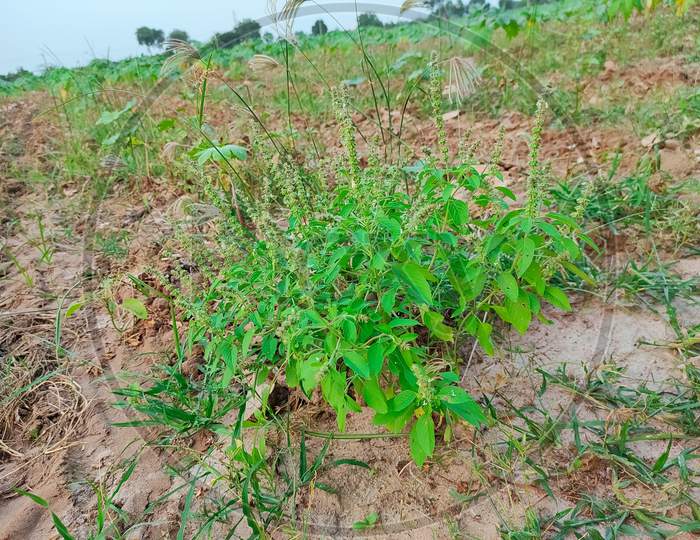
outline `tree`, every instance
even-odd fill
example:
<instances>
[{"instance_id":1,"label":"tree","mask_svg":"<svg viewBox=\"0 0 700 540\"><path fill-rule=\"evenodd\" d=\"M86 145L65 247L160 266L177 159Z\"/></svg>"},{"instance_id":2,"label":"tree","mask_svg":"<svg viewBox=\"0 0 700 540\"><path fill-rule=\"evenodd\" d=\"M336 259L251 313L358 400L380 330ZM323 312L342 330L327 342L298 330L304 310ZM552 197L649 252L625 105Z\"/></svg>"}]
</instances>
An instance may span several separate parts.
<instances>
[{"instance_id":1,"label":"tree","mask_svg":"<svg viewBox=\"0 0 700 540\"><path fill-rule=\"evenodd\" d=\"M145 45L150 50L151 46L161 47L164 41L164 32L161 30L144 26L137 29L136 34L137 41L141 45Z\"/></svg>"},{"instance_id":2,"label":"tree","mask_svg":"<svg viewBox=\"0 0 700 540\"><path fill-rule=\"evenodd\" d=\"M369 12L367 13L363 13L359 15L358 20L358 27L382 27L383 23L380 20L375 13Z\"/></svg>"},{"instance_id":3,"label":"tree","mask_svg":"<svg viewBox=\"0 0 700 540\"><path fill-rule=\"evenodd\" d=\"M214 37L215 42L219 47L226 48L232 47L246 40L253 39L259 39L261 26L258 22L247 19L242 21L231 31L221 33L217 33Z\"/></svg>"},{"instance_id":4,"label":"tree","mask_svg":"<svg viewBox=\"0 0 700 540\"><path fill-rule=\"evenodd\" d=\"M172 30L168 36L169 41L170 40L177 40L187 42L189 42L189 36L187 32L183 30L175 29L173 30Z\"/></svg>"},{"instance_id":5,"label":"tree","mask_svg":"<svg viewBox=\"0 0 700 540\"><path fill-rule=\"evenodd\" d=\"M322 19L317 19L314 23L311 30L313 36L314 35L323 35L327 33L328 32L328 28L326 24Z\"/></svg>"}]
</instances>

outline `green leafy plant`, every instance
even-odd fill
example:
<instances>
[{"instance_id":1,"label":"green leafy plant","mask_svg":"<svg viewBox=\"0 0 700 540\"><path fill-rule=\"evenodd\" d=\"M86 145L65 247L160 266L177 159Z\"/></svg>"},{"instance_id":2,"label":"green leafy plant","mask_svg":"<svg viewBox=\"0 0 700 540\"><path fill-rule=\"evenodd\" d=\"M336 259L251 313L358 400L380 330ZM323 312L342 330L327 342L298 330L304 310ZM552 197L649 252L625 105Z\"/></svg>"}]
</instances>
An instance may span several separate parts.
<instances>
[{"instance_id":1,"label":"green leafy plant","mask_svg":"<svg viewBox=\"0 0 700 540\"><path fill-rule=\"evenodd\" d=\"M115 501L117 496L134 471L138 462L138 458L132 458L126 465L115 486L111 491L107 492L102 485L89 484L97 498L95 523L87 537L88 540L97 540L118 539L129 537L131 532L135 532L142 524L135 525L131 529L121 530L120 526L129 522L128 517ZM63 540L74 540L76 537L62 521L57 514L51 511L51 517L56 531ZM35 494L21 489L14 489L17 494L27 497L40 506L50 510L49 502Z\"/></svg>"},{"instance_id":2,"label":"green leafy plant","mask_svg":"<svg viewBox=\"0 0 700 540\"><path fill-rule=\"evenodd\" d=\"M31 289L34 285L34 281L27 267L21 264L17 258L10 250L7 246L2 246L2 252L11 262L22 277L24 282L27 287Z\"/></svg>"},{"instance_id":3,"label":"green leafy plant","mask_svg":"<svg viewBox=\"0 0 700 540\"><path fill-rule=\"evenodd\" d=\"M47 237L46 228L43 216L38 213L35 217L37 225L38 235L39 235L37 239L33 240L33 243L40 253L40 262L47 264L50 264L53 258L54 250L49 237Z\"/></svg>"},{"instance_id":4,"label":"green leafy plant","mask_svg":"<svg viewBox=\"0 0 700 540\"><path fill-rule=\"evenodd\" d=\"M371 512L373 513L368 514L365 518L354 523L352 527L355 530L361 531L373 528L376 524L380 516L375 512Z\"/></svg>"},{"instance_id":5,"label":"green leafy plant","mask_svg":"<svg viewBox=\"0 0 700 540\"><path fill-rule=\"evenodd\" d=\"M456 343L472 335L489 355L493 352L492 330L495 318L525 334L533 319L547 320L542 311L543 300L565 311L571 308L565 292L551 282L555 274L568 271L581 254L580 242L590 243L573 218L543 209L543 177L538 147L545 109L540 105L531 147L528 198L523 207L510 208L513 193L500 183L501 176L495 164L480 172L469 157L454 164L447 151L444 127L434 98L441 158L430 156L416 168L401 169L371 158L368 168L360 167L345 93L336 94L336 106L345 155L334 167L335 186L329 187L325 169L306 170L285 162L277 166L259 143L257 158L268 164L260 198L246 200L247 212L256 230L256 238L236 220L229 221L226 240L240 246L202 293L189 298L172 286L173 300L189 321L185 347L201 346L204 351L203 371L209 383L224 386L253 372L258 382L273 373L308 396L318 391L336 412L338 428L344 431L348 413L360 410L361 399L375 412L374 423L399 433L407 428L412 456L420 466L434 453L437 430L449 440L454 422L465 421L477 427L488 422L478 403L460 385ZM433 97L441 87L434 68L431 85ZM221 210L236 216L229 205Z\"/></svg>"},{"instance_id":6,"label":"green leafy plant","mask_svg":"<svg viewBox=\"0 0 700 540\"><path fill-rule=\"evenodd\" d=\"M659 240L665 240L676 249L695 243L698 233L697 211L678 195L692 187L685 184L673 187L660 186L653 190L650 184L652 172L651 163L642 161L635 172L619 179L615 178L620 156L617 156L608 175L597 179L594 183L582 183L571 185L561 184L551 189L552 196L564 213L574 212L579 200L583 197L589 199L583 215L584 219L596 222L609 228L612 233L619 234L623 229L643 231L649 236L653 235Z\"/></svg>"}]
</instances>

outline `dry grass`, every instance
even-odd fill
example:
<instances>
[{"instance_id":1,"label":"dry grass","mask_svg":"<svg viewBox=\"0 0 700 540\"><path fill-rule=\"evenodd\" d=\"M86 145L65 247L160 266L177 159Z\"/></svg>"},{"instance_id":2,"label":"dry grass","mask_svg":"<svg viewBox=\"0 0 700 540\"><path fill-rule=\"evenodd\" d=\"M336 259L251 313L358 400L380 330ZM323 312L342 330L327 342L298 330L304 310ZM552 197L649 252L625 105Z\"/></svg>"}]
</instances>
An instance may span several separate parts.
<instances>
[{"instance_id":1,"label":"dry grass","mask_svg":"<svg viewBox=\"0 0 700 540\"><path fill-rule=\"evenodd\" d=\"M0 404L0 452L18 460L52 454L75 443L75 435L82 423L90 404L83 394L80 385L71 377L65 373L60 361L55 358L55 349L51 337L54 330L54 315L52 311L38 309L19 312L0 312L0 356L1 360L0 395L4 396Z\"/></svg>"}]
</instances>

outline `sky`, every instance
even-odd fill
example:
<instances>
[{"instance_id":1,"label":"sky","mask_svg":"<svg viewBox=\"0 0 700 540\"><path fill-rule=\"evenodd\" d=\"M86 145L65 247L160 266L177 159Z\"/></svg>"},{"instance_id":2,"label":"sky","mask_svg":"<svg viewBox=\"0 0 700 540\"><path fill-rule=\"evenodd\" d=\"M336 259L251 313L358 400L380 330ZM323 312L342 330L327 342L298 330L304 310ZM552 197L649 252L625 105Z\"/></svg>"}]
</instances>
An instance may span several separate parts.
<instances>
[{"instance_id":1,"label":"sky","mask_svg":"<svg viewBox=\"0 0 700 540\"><path fill-rule=\"evenodd\" d=\"M268 13L266 0L6 0L0 8L0 73L8 73L20 68L39 71L46 65L72 67L86 64L95 58L108 58L114 60L146 53L146 49L138 45L134 34L137 27L148 26L163 29L166 35L175 28L187 31L192 39L207 41L215 32L230 30L239 21L246 18L259 19ZM307 2L307 9L313 8L315 3L332 10L337 21L328 15L316 14L298 18L295 29L308 31L316 19L323 18L330 29L339 28L339 23L348 29L355 26L355 17L352 12L355 0L312 0ZM402 0L356 0L359 6L372 4L396 11ZM342 13L330 6L340 4L347 6ZM389 16L381 16L386 21L397 18ZM278 5L283 5L285 0L278 0Z\"/></svg>"}]
</instances>

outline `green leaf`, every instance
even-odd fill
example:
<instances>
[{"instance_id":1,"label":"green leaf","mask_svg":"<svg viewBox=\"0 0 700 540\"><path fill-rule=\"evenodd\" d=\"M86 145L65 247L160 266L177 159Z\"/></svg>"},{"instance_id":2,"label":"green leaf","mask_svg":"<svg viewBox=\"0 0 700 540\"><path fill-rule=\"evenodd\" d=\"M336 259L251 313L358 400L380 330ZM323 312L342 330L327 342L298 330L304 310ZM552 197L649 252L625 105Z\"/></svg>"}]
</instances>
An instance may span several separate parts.
<instances>
[{"instance_id":1,"label":"green leaf","mask_svg":"<svg viewBox=\"0 0 700 540\"><path fill-rule=\"evenodd\" d=\"M601 253L600 249L590 237L584 234L579 234L579 238L597 253Z\"/></svg>"},{"instance_id":2,"label":"green leaf","mask_svg":"<svg viewBox=\"0 0 700 540\"><path fill-rule=\"evenodd\" d=\"M505 196L509 198L513 201L517 201L517 198L513 191L508 188L504 186L496 186L496 190L500 192Z\"/></svg>"},{"instance_id":3,"label":"green leaf","mask_svg":"<svg viewBox=\"0 0 700 540\"><path fill-rule=\"evenodd\" d=\"M388 412L387 402L383 392L379 385L377 379L373 377L365 382L363 390L363 396L368 406L378 413L381 414Z\"/></svg>"},{"instance_id":4,"label":"green leaf","mask_svg":"<svg viewBox=\"0 0 700 540\"><path fill-rule=\"evenodd\" d=\"M160 121L157 125L157 127L159 131L166 131L175 127L175 119L171 118L167 118Z\"/></svg>"},{"instance_id":5,"label":"green leaf","mask_svg":"<svg viewBox=\"0 0 700 540\"><path fill-rule=\"evenodd\" d=\"M318 357L301 362L299 366L299 374L302 388L307 395L309 396L318 383L318 376L324 364L321 357Z\"/></svg>"},{"instance_id":6,"label":"green leaf","mask_svg":"<svg viewBox=\"0 0 700 540\"><path fill-rule=\"evenodd\" d=\"M423 315L424 324L436 338L445 341L453 341L453 330L442 322L445 318L439 313L427 310Z\"/></svg>"},{"instance_id":7,"label":"green leaf","mask_svg":"<svg viewBox=\"0 0 700 540\"><path fill-rule=\"evenodd\" d=\"M341 459L335 460L329 464L330 468L342 465L349 465L364 468L371 470L370 466L365 462L360 460L349 458L345 458Z\"/></svg>"},{"instance_id":8,"label":"green leaf","mask_svg":"<svg viewBox=\"0 0 700 540\"><path fill-rule=\"evenodd\" d=\"M103 111L100 116L96 122L96 125L108 125L118 120L121 115L121 111Z\"/></svg>"},{"instance_id":9,"label":"green leaf","mask_svg":"<svg viewBox=\"0 0 700 540\"><path fill-rule=\"evenodd\" d=\"M390 314L393 312L397 290L396 288L392 288L392 289L386 292L381 296L380 301L380 305L382 309L386 314Z\"/></svg>"},{"instance_id":10,"label":"green leaf","mask_svg":"<svg viewBox=\"0 0 700 540\"><path fill-rule=\"evenodd\" d=\"M290 359L287 364L285 370L285 378L287 383L290 388L295 388L299 385L300 381L299 371L298 366L298 360Z\"/></svg>"},{"instance_id":11,"label":"green leaf","mask_svg":"<svg viewBox=\"0 0 700 540\"><path fill-rule=\"evenodd\" d=\"M532 320L532 314L529 303L521 300L514 302L506 302L506 308L510 314L512 324L521 335L525 334Z\"/></svg>"},{"instance_id":12,"label":"green leaf","mask_svg":"<svg viewBox=\"0 0 700 540\"><path fill-rule=\"evenodd\" d=\"M327 402L337 411L345 406L345 400L346 380L344 374L338 372L335 368L331 368L321 381L321 385L322 393Z\"/></svg>"},{"instance_id":13,"label":"green leaf","mask_svg":"<svg viewBox=\"0 0 700 540\"><path fill-rule=\"evenodd\" d=\"M125 298L120 306L124 309L131 313L139 319L144 320L148 318L148 313L146 308L143 303L139 300L135 298Z\"/></svg>"},{"instance_id":14,"label":"green leaf","mask_svg":"<svg viewBox=\"0 0 700 540\"><path fill-rule=\"evenodd\" d=\"M568 299L566 295L563 290L557 287L553 286L548 286L545 290L544 297L549 303L556 307L565 311L571 311L571 307Z\"/></svg>"},{"instance_id":15,"label":"green leaf","mask_svg":"<svg viewBox=\"0 0 700 540\"><path fill-rule=\"evenodd\" d=\"M378 520L379 516L376 512L372 512L366 517L362 520L356 522L351 526L355 530L363 530L374 527Z\"/></svg>"},{"instance_id":16,"label":"green leaf","mask_svg":"<svg viewBox=\"0 0 700 540\"><path fill-rule=\"evenodd\" d=\"M518 286L517 282L511 273L506 271L499 274L496 280L497 284L501 291L505 294L506 298L512 301L517 300L518 296Z\"/></svg>"},{"instance_id":17,"label":"green leaf","mask_svg":"<svg viewBox=\"0 0 700 540\"><path fill-rule=\"evenodd\" d=\"M403 410L407 408L416 400L417 396L416 392L409 390L403 390L393 398L390 401L392 411L398 412Z\"/></svg>"},{"instance_id":18,"label":"green leaf","mask_svg":"<svg viewBox=\"0 0 700 540\"><path fill-rule=\"evenodd\" d=\"M438 396L448 409L467 422L477 427L487 423L487 419L478 403L462 388L454 386L449 386L441 389Z\"/></svg>"},{"instance_id":19,"label":"green leaf","mask_svg":"<svg viewBox=\"0 0 700 540\"><path fill-rule=\"evenodd\" d=\"M344 350L342 354L345 364L354 372L364 378L369 378L370 374L369 364L367 358L362 354L353 350Z\"/></svg>"},{"instance_id":20,"label":"green leaf","mask_svg":"<svg viewBox=\"0 0 700 540\"><path fill-rule=\"evenodd\" d=\"M262 342L261 352L263 357L271 361L275 360L275 354L277 350L278 344L278 339L271 335L266 335Z\"/></svg>"},{"instance_id":21,"label":"green leaf","mask_svg":"<svg viewBox=\"0 0 700 540\"><path fill-rule=\"evenodd\" d=\"M667 448L659 457L655 462L651 470L656 473L660 473L667 461L669 456L672 444L672 437L668 442Z\"/></svg>"},{"instance_id":22,"label":"green leaf","mask_svg":"<svg viewBox=\"0 0 700 540\"><path fill-rule=\"evenodd\" d=\"M378 219L378 223L381 228L389 233L392 241L396 240L401 234L401 227L400 223L396 219L383 217Z\"/></svg>"},{"instance_id":23,"label":"green leaf","mask_svg":"<svg viewBox=\"0 0 700 540\"><path fill-rule=\"evenodd\" d=\"M524 334L529 326L532 316L529 303L522 300L511 302L510 300L506 300L503 306L493 306L494 311L498 314L501 319L510 324L520 333Z\"/></svg>"},{"instance_id":24,"label":"green leaf","mask_svg":"<svg viewBox=\"0 0 700 540\"><path fill-rule=\"evenodd\" d=\"M386 257L384 253L380 252L373 255L370 261L369 266L370 269L379 271L383 270L386 264Z\"/></svg>"},{"instance_id":25,"label":"green leaf","mask_svg":"<svg viewBox=\"0 0 700 540\"><path fill-rule=\"evenodd\" d=\"M21 489L15 487L14 491L19 495L27 497L37 504L47 509L49 506L48 502L39 496Z\"/></svg>"},{"instance_id":26,"label":"green leaf","mask_svg":"<svg viewBox=\"0 0 700 540\"><path fill-rule=\"evenodd\" d=\"M465 202L457 199L451 199L448 203L447 208L450 225L455 229L459 230L462 226L468 222L469 216L468 207Z\"/></svg>"},{"instance_id":27,"label":"green leaf","mask_svg":"<svg viewBox=\"0 0 700 540\"><path fill-rule=\"evenodd\" d=\"M224 362L224 372L222 376L222 387L228 387L235 374L237 365L237 349L233 346L232 337L225 340L219 345L218 351Z\"/></svg>"},{"instance_id":28,"label":"green leaf","mask_svg":"<svg viewBox=\"0 0 700 540\"><path fill-rule=\"evenodd\" d=\"M431 288L428 282L429 278L435 279L428 271L414 262L409 261L395 267L395 270L400 279L408 286L409 292L416 300L422 304L432 305L432 295Z\"/></svg>"},{"instance_id":29,"label":"green leaf","mask_svg":"<svg viewBox=\"0 0 700 540\"><path fill-rule=\"evenodd\" d=\"M199 151L195 154L198 164L202 165L210 161L215 162L224 162L230 159L245 160L247 157L247 152L245 148L234 144L228 144L221 146L210 146Z\"/></svg>"},{"instance_id":30,"label":"green leaf","mask_svg":"<svg viewBox=\"0 0 700 540\"><path fill-rule=\"evenodd\" d=\"M494 355L494 347L491 338L492 329L492 325L486 322L477 321L478 325L476 331L476 336L479 343L483 348L485 353L489 355Z\"/></svg>"},{"instance_id":31,"label":"green leaf","mask_svg":"<svg viewBox=\"0 0 700 540\"><path fill-rule=\"evenodd\" d=\"M338 337L333 333L329 332L324 339L324 348L325 352L332 356L335 352L338 341Z\"/></svg>"},{"instance_id":32,"label":"green leaf","mask_svg":"<svg viewBox=\"0 0 700 540\"><path fill-rule=\"evenodd\" d=\"M371 376L375 377L381 373L384 361L385 355L385 349L384 345L380 342L376 342L368 349L368 354L369 372Z\"/></svg>"},{"instance_id":33,"label":"green leaf","mask_svg":"<svg viewBox=\"0 0 700 540\"><path fill-rule=\"evenodd\" d=\"M118 120L123 115L132 109L136 103L137 100L133 99L126 103L123 109L116 111L103 111L99 119L97 120L96 125L108 125Z\"/></svg>"},{"instance_id":34,"label":"green leaf","mask_svg":"<svg viewBox=\"0 0 700 540\"><path fill-rule=\"evenodd\" d=\"M394 318L388 323L388 327L393 329L394 328L408 328L420 325L418 321L411 319Z\"/></svg>"},{"instance_id":35,"label":"green leaf","mask_svg":"<svg viewBox=\"0 0 700 540\"><path fill-rule=\"evenodd\" d=\"M533 261L536 247L534 241L531 239L526 237L519 243L518 252L519 257L516 266L516 272L519 278L523 276Z\"/></svg>"},{"instance_id":36,"label":"green leaf","mask_svg":"<svg viewBox=\"0 0 700 540\"><path fill-rule=\"evenodd\" d=\"M596 282L592 278L592 277L587 274L580 268L568 261L562 261L561 264L569 271L590 285L596 286Z\"/></svg>"},{"instance_id":37,"label":"green leaf","mask_svg":"<svg viewBox=\"0 0 700 540\"><path fill-rule=\"evenodd\" d=\"M362 229L357 229L359 230L354 231L353 236L354 243L360 246L369 246L370 242L369 236L366 230Z\"/></svg>"},{"instance_id":38,"label":"green leaf","mask_svg":"<svg viewBox=\"0 0 700 540\"><path fill-rule=\"evenodd\" d=\"M84 304L81 302L75 302L69 306L65 313L65 317L68 318L70 317L75 313L82 308Z\"/></svg>"},{"instance_id":39,"label":"green leaf","mask_svg":"<svg viewBox=\"0 0 700 540\"><path fill-rule=\"evenodd\" d=\"M543 295L545 290L546 284L542 274L541 267L536 263L532 263L526 272L523 277L529 284L533 286L538 294Z\"/></svg>"},{"instance_id":40,"label":"green leaf","mask_svg":"<svg viewBox=\"0 0 700 540\"><path fill-rule=\"evenodd\" d=\"M242 340L241 345L241 351L244 358L248 355L251 343L256 331L255 326L251 326L246 332Z\"/></svg>"},{"instance_id":41,"label":"green leaf","mask_svg":"<svg viewBox=\"0 0 700 540\"><path fill-rule=\"evenodd\" d=\"M431 413L427 410L415 423L409 435L409 442L412 456L416 464L420 467L424 464L425 460L433 454L435 443L435 428Z\"/></svg>"},{"instance_id":42,"label":"green leaf","mask_svg":"<svg viewBox=\"0 0 700 540\"><path fill-rule=\"evenodd\" d=\"M350 343L355 344L357 341L357 328L354 321L350 319L345 319L342 323L343 335L346 340Z\"/></svg>"},{"instance_id":43,"label":"green leaf","mask_svg":"<svg viewBox=\"0 0 700 540\"><path fill-rule=\"evenodd\" d=\"M547 213L547 217L558 223L566 225L572 229L577 229L579 225L576 221L569 216L560 213L552 212Z\"/></svg>"},{"instance_id":44,"label":"green leaf","mask_svg":"<svg viewBox=\"0 0 700 540\"><path fill-rule=\"evenodd\" d=\"M580 250L577 244L571 238L563 237L560 242L569 255L572 260L577 260L580 254Z\"/></svg>"},{"instance_id":45,"label":"green leaf","mask_svg":"<svg viewBox=\"0 0 700 540\"><path fill-rule=\"evenodd\" d=\"M74 538L69 532L65 525L56 514L52 512L51 515L53 523L57 531L64 540L74 540Z\"/></svg>"}]
</instances>

